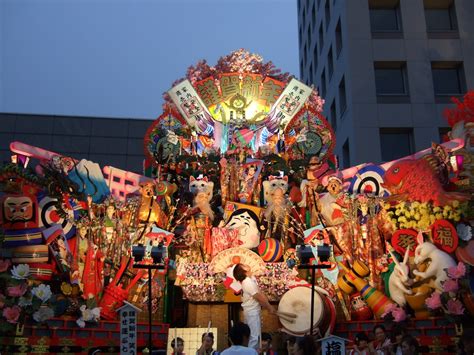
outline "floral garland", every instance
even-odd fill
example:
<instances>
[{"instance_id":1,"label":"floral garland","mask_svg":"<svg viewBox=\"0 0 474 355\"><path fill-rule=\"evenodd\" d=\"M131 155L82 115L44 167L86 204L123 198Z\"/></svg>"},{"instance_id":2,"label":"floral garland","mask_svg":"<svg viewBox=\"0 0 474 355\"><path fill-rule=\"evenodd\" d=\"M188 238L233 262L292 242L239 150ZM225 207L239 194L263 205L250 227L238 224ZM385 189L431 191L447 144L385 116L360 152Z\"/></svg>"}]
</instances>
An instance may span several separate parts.
<instances>
[{"instance_id":1,"label":"floral garland","mask_svg":"<svg viewBox=\"0 0 474 355\"><path fill-rule=\"evenodd\" d=\"M445 219L450 220L458 223L464 215L467 205L456 200L450 205L438 206L425 202L422 203L417 201L411 202L401 202L394 206L393 206L388 203L384 204L384 208L387 212L387 215L395 228L398 229L406 229L425 230L437 220Z\"/></svg>"},{"instance_id":2,"label":"floral garland","mask_svg":"<svg viewBox=\"0 0 474 355\"><path fill-rule=\"evenodd\" d=\"M31 315L34 320L38 322L43 322L55 316L55 311L53 305L54 300L50 285L40 284L36 286L29 282L30 270L29 265L25 264L20 264L12 267L9 273L11 264L10 260L0 260L0 275L3 286L2 289L5 294L0 294L0 308L4 319L0 324L1 330L6 331L13 330L16 323L23 322L26 315Z\"/></svg>"},{"instance_id":3,"label":"floral garland","mask_svg":"<svg viewBox=\"0 0 474 355\"><path fill-rule=\"evenodd\" d=\"M27 264L21 264L11 267L11 260L0 260L0 333L12 332L18 323L24 323L27 317L31 317L36 322L43 323L54 317L63 315L71 305L71 300L65 298L63 295L70 295L71 285L64 283L60 286L63 294L54 292L49 284L41 283L32 279L30 273L30 266ZM80 327L84 327L86 321L98 321L100 314L100 309L95 306L95 300L91 299L86 303L74 310L81 315L77 322Z\"/></svg>"},{"instance_id":4,"label":"floral garland","mask_svg":"<svg viewBox=\"0 0 474 355\"><path fill-rule=\"evenodd\" d=\"M244 49L240 49L220 58L215 66L210 66L205 59L197 62L195 66L191 65L187 70L185 78L181 78L172 83L172 87L187 79L194 85L198 82L207 78L212 77L218 80L220 74L227 73L237 73L242 74L246 73L259 74L264 77L270 77L282 82L288 82L291 78L290 73L282 73L271 61L264 62L262 56L250 52ZM167 92L163 93L165 102L163 109L175 106Z\"/></svg>"},{"instance_id":5,"label":"floral garland","mask_svg":"<svg viewBox=\"0 0 474 355\"><path fill-rule=\"evenodd\" d=\"M443 292L433 292L430 297L425 300L425 304L428 309L435 312L439 312L451 319L455 320L465 314L465 310L461 301L462 294L467 287L468 282L467 275L469 275L469 271L465 264L459 261L458 265L447 269L446 271L449 278L442 283Z\"/></svg>"},{"instance_id":6,"label":"floral garland","mask_svg":"<svg viewBox=\"0 0 474 355\"><path fill-rule=\"evenodd\" d=\"M196 302L220 302L224 300L225 290L223 282L225 275L221 274L212 274L208 268L209 264L205 263L186 263L184 272L186 277L180 284L187 299ZM270 301L278 301L296 280L295 271L289 268L286 263L266 263L264 272L260 275L256 276L256 279L261 291L266 294Z\"/></svg>"}]
</instances>

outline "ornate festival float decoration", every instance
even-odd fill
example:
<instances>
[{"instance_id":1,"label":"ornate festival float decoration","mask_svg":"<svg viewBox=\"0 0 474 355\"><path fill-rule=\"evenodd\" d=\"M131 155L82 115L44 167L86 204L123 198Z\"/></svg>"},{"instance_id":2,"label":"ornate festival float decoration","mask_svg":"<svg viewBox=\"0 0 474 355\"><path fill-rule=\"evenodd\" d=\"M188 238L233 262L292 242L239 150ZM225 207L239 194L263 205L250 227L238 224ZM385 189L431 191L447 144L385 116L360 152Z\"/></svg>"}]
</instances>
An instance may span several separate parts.
<instances>
[{"instance_id":1,"label":"ornate festival float decoration","mask_svg":"<svg viewBox=\"0 0 474 355\"><path fill-rule=\"evenodd\" d=\"M309 263L318 263L317 246L329 245L331 252L327 267L316 274L315 323L323 336L333 331L337 313L345 319L389 318L396 321L445 313L459 320L474 312L472 291L468 281L472 279L473 251L472 228L473 112L466 109L473 95L466 95L466 104L446 114L453 128L450 139L406 158L378 165L367 163L339 171L334 151L336 135L322 113L324 103L318 92L255 55L240 49L219 59L215 67L202 60L187 70L186 77L175 82L164 97L163 113L151 124L144 137L145 175L64 156L19 142L10 144L16 162L0 169L2 218L1 301L3 328L12 327L30 317L40 322L63 315L77 315L79 327L102 318L112 319L125 301L147 310L146 284L151 284L153 312L172 324L180 321L172 310L177 304L170 287L178 288L186 300L197 304L229 301L239 289L232 272L234 264L246 264L253 272L262 291L282 309L310 312L305 271L299 270L298 245L309 245L314 254ZM156 270L151 278L131 266L131 246L139 244L145 246L144 262L152 263L153 247L167 247L166 270ZM285 332L301 335L311 329L304 315L294 323L280 318Z\"/></svg>"}]
</instances>

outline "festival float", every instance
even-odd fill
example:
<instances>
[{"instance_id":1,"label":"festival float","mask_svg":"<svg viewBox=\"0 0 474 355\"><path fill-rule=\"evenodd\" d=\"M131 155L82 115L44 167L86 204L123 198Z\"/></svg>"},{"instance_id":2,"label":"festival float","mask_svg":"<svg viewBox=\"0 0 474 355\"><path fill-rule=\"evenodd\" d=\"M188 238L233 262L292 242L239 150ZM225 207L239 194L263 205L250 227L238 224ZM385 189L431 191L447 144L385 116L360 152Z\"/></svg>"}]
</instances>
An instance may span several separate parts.
<instances>
[{"instance_id":1,"label":"festival float","mask_svg":"<svg viewBox=\"0 0 474 355\"><path fill-rule=\"evenodd\" d=\"M230 322L238 320L240 304L239 285L233 277L233 266L239 262L250 267L261 289L282 313L294 314L296 318L263 314L263 331L301 336L313 330L321 338L334 334L352 339L357 330L371 330L375 322L404 323L415 331L427 353L451 349L474 311L473 284L472 194L474 190L474 138L473 93L445 113L452 130L443 144L435 144L411 156L381 164L367 163L341 170L333 152L336 136L322 113L324 101L315 90L255 55L241 49L219 59L214 67L202 61L189 68L184 79L177 80L164 96L163 113L151 124L144 137L144 171L142 175L17 142L11 142L12 162L0 170L2 221L0 272L1 346L4 352L85 352L97 348L118 352L129 341L141 351L147 345L148 313L153 318L153 346L164 349L176 328L212 326L219 333L218 349L223 349ZM121 339L120 324L133 323L137 312L137 326L126 328L133 336ZM303 265L318 265L314 279ZM330 252L324 260L318 253L322 245ZM303 261L302 249L312 252Z\"/></svg>"}]
</instances>

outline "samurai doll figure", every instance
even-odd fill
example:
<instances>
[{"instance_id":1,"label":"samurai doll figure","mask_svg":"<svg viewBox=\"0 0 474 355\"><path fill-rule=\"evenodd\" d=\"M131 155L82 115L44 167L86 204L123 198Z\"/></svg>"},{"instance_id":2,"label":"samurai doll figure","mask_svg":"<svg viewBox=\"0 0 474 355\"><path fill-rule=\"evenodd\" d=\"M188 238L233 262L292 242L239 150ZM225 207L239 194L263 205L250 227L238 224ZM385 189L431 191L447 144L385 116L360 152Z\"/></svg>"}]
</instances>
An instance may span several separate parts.
<instances>
[{"instance_id":1,"label":"samurai doll figure","mask_svg":"<svg viewBox=\"0 0 474 355\"><path fill-rule=\"evenodd\" d=\"M197 179L191 176L189 188L194 195L194 203L186 233L187 244L194 250L193 257L198 261L206 262L210 260L212 253L212 246L211 233L212 223L214 219L214 212L213 212L210 204L213 194L213 188L214 184L212 181L208 181L207 177L201 177Z\"/></svg>"}]
</instances>

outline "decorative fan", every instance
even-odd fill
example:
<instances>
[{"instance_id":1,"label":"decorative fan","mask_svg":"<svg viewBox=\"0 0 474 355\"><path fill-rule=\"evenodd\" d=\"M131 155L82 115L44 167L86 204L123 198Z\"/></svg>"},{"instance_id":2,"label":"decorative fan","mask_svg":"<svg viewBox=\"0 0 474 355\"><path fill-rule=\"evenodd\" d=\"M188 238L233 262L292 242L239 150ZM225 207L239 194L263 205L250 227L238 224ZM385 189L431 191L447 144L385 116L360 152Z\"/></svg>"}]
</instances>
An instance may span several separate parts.
<instances>
[{"instance_id":1,"label":"decorative fan","mask_svg":"<svg viewBox=\"0 0 474 355\"><path fill-rule=\"evenodd\" d=\"M286 128L285 132L286 146L287 151L296 148L296 150L305 155L314 155L318 156L320 160L328 159L332 154L335 144L335 135L333 129L325 118L318 112L310 107L305 107L292 119Z\"/></svg>"},{"instance_id":2,"label":"decorative fan","mask_svg":"<svg viewBox=\"0 0 474 355\"><path fill-rule=\"evenodd\" d=\"M158 117L148 129L144 138L144 151L147 158L156 165L156 160L166 159L168 154L173 154L175 158L179 153L181 142L174 142L166 136L172 131L179 141L184 136L190 136L190 131L185 122L178 113L172 110L168 110ZM186 150L185 146L181 147Z\"/></svg>"},{"instance_id":3,"label":"decorative fan","mask_svg":"<svg viewBox=\"0 0 474 355\"><path fill-rule=\"evenodd\" d=\"M238 247L234 247L225 250L216 255L211 262L209 266L209 271L215 273L221 272L226 273L229 266L240 263L249 267L253 275L257 275L262 273L265 268L265 264L261 257L255 253L246 248Z\"/></svg>"}]
</instances>

